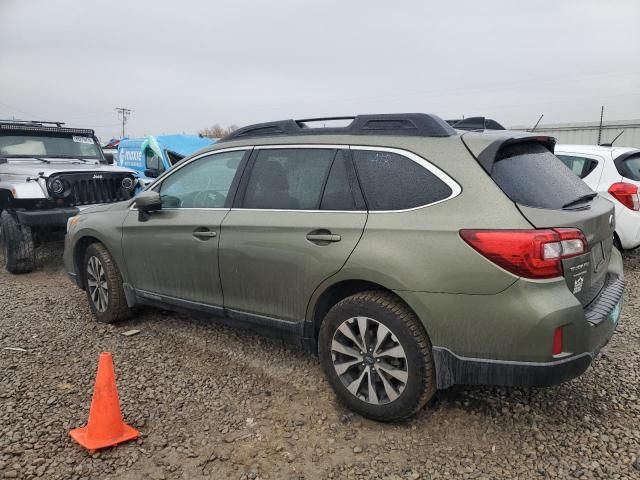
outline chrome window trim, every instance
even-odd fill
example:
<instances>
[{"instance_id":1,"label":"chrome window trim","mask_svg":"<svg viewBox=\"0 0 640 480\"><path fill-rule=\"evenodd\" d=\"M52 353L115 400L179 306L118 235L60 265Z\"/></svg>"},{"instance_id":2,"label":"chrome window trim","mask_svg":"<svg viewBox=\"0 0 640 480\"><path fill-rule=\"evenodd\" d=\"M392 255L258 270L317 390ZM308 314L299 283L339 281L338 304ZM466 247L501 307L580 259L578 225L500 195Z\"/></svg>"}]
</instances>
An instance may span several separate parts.
<instances>
[{"instance_id":1,"label":"chrome window trim","mask_svg":"<svg viewBox=\"0 0 640 480\"><path fill-rule=\"evenodd\" d=\"M341 213L356 214L369 213L365 210L318 210L286 209L268 209L246 208L231 208L231 211L262 212L260 211L277 212L287 212L310 213Z\"/></svg>"},{"instance_id":2,"label":"chrome window trim","mask_svg":"<svg viewBox=\"0 0 640 480\"><path fill-rule=\"evenodd\" d=\"M278 149L298 149L302 148L319 149L349 149L349 145L327 144L295 144L277 145L255 145L253 148L257 150Z\"/></svg>"},{"instance_id":3,"label":"chrome window trim","mask_svg":"<svg viewBox=\"0 0 640 480\"><path fill-rule=\"evenodd\" d=\"M289 144L287 145L255 145L253 148L257 150L264 149L297 148L318 148L341 149L372 151L380 151L398 154L415 162L433 174L447 185L451 189L452 193L446 198L427 204L407 209L395 210L362 211L336 210L308 210L286 209L263 209L235 207L230 210L235 211L257 211L280 212L323 213L364 213L375 214L398 213L408 212L428 207L447 201L458 196L462 191L462 187L442 170L418 155L412 152L403 149L391 147L356 145L301 144Z\"/></svg>"},{"instance_id":4,"label":"chrome window trim","mask_svg":"<svg viewBox=\"0 0 640 480\"><path fill-rule=\"evenodd\" d=\"M257 212L261 211L270 212L324 213L341 213L360 214L364 213L375 214L402 213L418 210L445 202L458 196L462 191L462 187L441 169L415 153L403 149L392 147L356 145L320 144L294 144L274 145L251 145L236 147L231 147L223 149L205 152L191 159L183 165L167 170L150 185L143 190L160 188L160 181L187 165L196 160L210 155L232 151L245 150L290 149L298 148L315 149L319 148L330 149L344 149L368 151L379 151L398 154L415 162L433 174L447 185L453 191L448 197L434 202L407 209L370 211L366 210L318 210L282 209L265 209L234 207L229 209L225 208L175 208L162 210L219 210ZM135 209L133 203L129 210Z\"/></svg>"},{"instance_id":5,"label":"chrome window trim","mask_svg":"<svg viewBox=\"0 0 640 480\"><path fill-rule=\"evenodd\" d=\"M214 211L227 211L231 210L230 208L216 207L207 208L203 207L186 207L184 208L164 208L160 210L163 211L176 211L193 210Z\"/></svg>"}]
</instances>

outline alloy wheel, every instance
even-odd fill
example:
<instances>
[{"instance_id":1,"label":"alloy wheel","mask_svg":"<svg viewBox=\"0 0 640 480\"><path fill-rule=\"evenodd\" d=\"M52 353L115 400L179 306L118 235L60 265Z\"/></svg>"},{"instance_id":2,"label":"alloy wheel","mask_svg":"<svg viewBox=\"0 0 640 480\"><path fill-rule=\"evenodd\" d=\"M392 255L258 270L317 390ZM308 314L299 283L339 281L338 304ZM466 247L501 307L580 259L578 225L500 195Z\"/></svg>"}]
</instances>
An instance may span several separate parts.
<instances>
[{"instance_id":1,"label":"alloy wheel","mask_svg":"<svg viewBox=\"0 0 640 480\"><path fill-rule=\"evenodd\" d=\"M404 349L397 338L389 328L372 318L361 316L348 318L336 330L332 340L331 351L334 368L340 379L350 393L361 400L371 404L382 405L395 401L405 389L408 379L408 363Z\"/></svg>"},{"instance_id":2,"label":"alloy wheel","mask_svg":"<svg viewBox=\"0 0 640 480\"><path fill-rule=\"evenodd\" d=\"M97 310L102 313L107 310L109 297L109 289L104 268L100 260L96 256L92 256L88 259L87 266L87 284L92 301Z\"/></svg>"}]
</instances>

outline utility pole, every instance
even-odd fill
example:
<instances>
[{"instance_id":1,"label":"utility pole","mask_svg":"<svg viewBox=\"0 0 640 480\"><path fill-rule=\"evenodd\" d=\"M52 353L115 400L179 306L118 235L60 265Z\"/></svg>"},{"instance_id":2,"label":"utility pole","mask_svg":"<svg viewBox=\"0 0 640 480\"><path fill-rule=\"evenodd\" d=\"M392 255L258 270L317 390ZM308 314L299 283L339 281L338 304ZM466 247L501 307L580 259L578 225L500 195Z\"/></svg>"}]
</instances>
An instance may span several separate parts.
<instances>
[{"instance_id":1,"label":"utility pole","mask_svg":"<svg viewBox=\"0 0 640 480\"><path fill-rule=\"evenodd\" d=\"M124 138L125 134L125 126L128 119L132 111L133 110L126 108L122 107L118 107L115 109L118 113L118 117L122 120L122 138Z\"/></svg>"},{"instance_id":2,"label":"utility pole","mask_svg":"<svg viewBox=\"0 0 640 480\"><path fill-rule=\"evenodd\" d=\"M603 118L604 106L602 106L601 109L600 122L598 130L598 136L597 145L601 145L601 140L603 124Z\"/></svg>"}]
</instances>

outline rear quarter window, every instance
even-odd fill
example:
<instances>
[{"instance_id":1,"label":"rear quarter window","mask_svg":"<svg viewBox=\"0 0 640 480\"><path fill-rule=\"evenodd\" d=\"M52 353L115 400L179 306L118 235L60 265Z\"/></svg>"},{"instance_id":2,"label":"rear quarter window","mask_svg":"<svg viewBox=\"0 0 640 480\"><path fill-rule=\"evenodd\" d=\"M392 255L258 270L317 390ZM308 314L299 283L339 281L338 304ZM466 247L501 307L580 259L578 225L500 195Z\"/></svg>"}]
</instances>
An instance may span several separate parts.
<instances>
[{"instance_id":1,"label":"rear quarter window","mask_svg":"<svg viewBox=\"0 0 640 480\"><path fill-rule=\"evenodd\" d=\"M576 175L583 180L587 176L594 170L598 163L597 161L589 158L578 156L573 155L557 154L556 156Z\"/></svg>"},{"instance_id":2,"label":"rear quarter window","mask_svg":"<svg viewBox=\"0 0 640 480\"><path fill-rule=\"evenodd\" d=\"M623 176L629 179L636 181L640 181L640 151L631 155L619 157L614 162L619 173Z\"/></svg>"},{"instance_id":3,"label":"rear quarter window","mask_svg":"<svg viewBox=\"0 0 640 480\"><path fill-rule=\"evenodd\" d=\"M357 150L353 149L353 158L369 211L385 211L404 210L427 205L446 199L452 195L452 189L433 173L414 161L402 155L385 151L369 150Z\"/></svg>"},{"instance_id":4,"label":"rear quarter window","mask_svg":"<svg viewBox=\"0 0 640 480\"><path fill-rule=\"evenodd\" d=\"M584 196L594 192L560 160L542 145L536 142L526 142L508 146L499 152L491 172L491 177L509 198L516 203L536 208L559 209Z\"/></svg>"}]
</instances>

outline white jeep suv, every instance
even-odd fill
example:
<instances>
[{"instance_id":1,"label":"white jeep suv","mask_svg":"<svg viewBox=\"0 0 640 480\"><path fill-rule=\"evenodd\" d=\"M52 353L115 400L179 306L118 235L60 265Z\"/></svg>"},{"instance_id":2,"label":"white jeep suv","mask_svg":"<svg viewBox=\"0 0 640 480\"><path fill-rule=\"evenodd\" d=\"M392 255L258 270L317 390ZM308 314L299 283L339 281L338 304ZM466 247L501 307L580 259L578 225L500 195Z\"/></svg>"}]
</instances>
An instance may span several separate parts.
<instances>
[{"instance_id":1,"label":"white jeep suv","mask_svg":"<svg viewBox=\"0 0 640 480\"><path fill-rule=\"evenodd\" d=\"M560 145L555 146L555 154L561 160L577 175L595 191L603 196L612 200L615 206L615 244L620 249L632 249L640 246L640 149L621 147L581 145Z\"/></svg>"}]
</instances>

